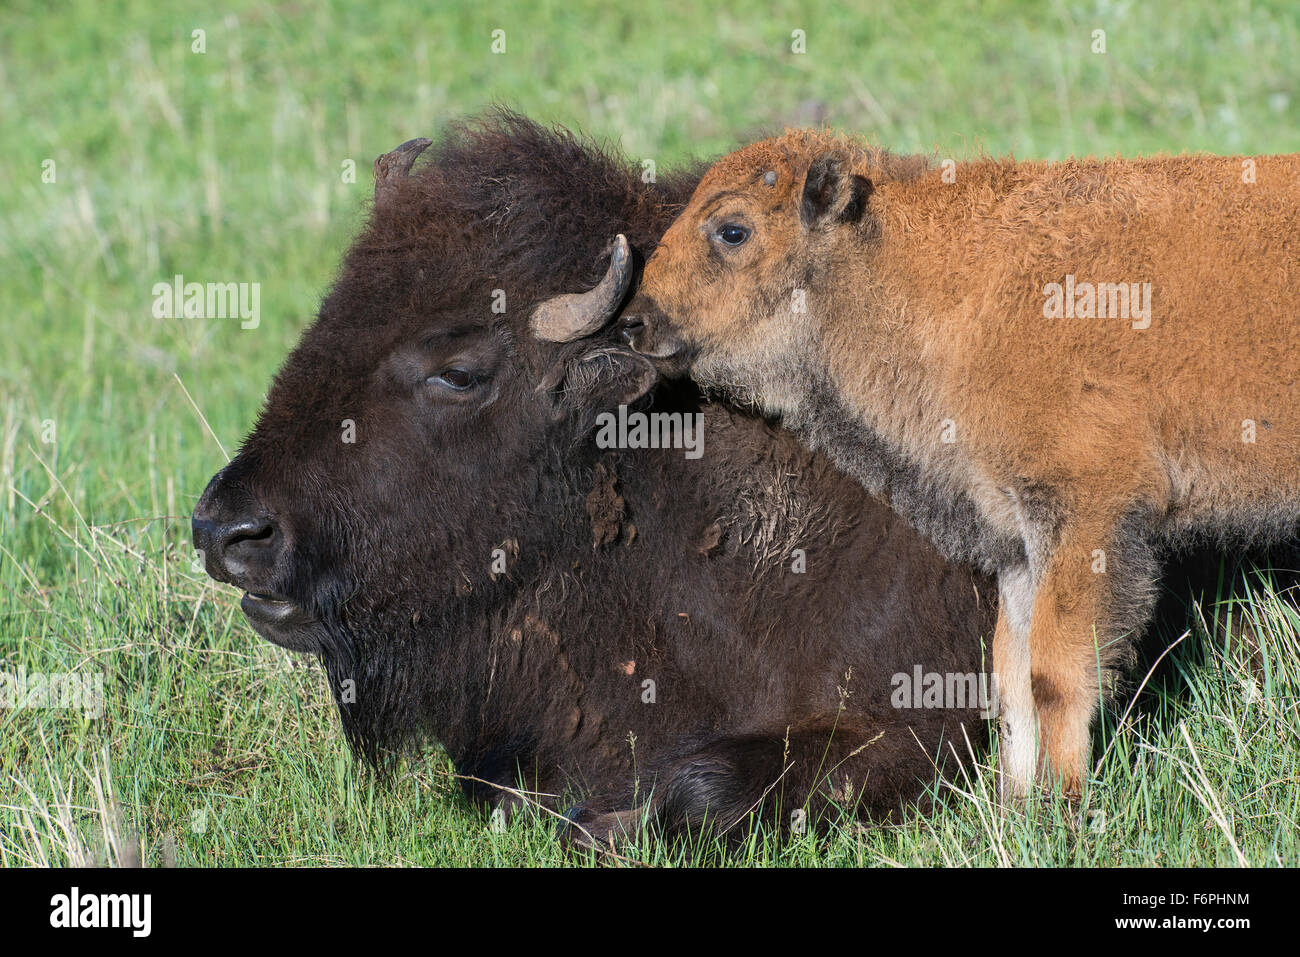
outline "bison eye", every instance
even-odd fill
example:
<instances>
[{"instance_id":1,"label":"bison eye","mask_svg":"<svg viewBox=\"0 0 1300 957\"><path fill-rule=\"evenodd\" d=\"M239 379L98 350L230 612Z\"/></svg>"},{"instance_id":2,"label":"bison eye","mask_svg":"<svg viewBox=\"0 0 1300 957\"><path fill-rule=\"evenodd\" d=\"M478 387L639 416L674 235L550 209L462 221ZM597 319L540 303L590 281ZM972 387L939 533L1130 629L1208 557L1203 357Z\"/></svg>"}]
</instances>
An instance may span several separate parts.
<instances>
[{"instance_id":1,"label":"bison eye","mask_svg":"<svg viewBox=\"0 0 1300 957\"><path fill-rule=\"evenodd\" d=\"M723 243L729 246L735 247L743 244L750 237L750 230L743 226L731 222L720 227L716 233L716 237Z\"/></svg>"},{"instance_id":2,"label":"bison eye","mask_svg":"<svg viewBox=\"0 0 1300 957\"><path fill-rule=\"evenodd\" d=\"M469 389L477 383L477 379L474 374L466 370L458 368L449 368L438 375L429 377L427 381L431 384L444 386L456 391L464 391Z\"/></svg>"}]
</instances>

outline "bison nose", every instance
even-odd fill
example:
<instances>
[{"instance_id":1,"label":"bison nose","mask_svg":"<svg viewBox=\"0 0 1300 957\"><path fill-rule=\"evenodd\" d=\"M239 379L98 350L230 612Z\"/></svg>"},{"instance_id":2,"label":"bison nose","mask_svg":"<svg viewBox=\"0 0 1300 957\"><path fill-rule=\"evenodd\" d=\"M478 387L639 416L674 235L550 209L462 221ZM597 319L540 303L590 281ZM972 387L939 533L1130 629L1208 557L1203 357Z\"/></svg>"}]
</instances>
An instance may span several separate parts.
<instances>
[{"instance_id":1,"label":"bison nose","mask_svg":"<svg viewBox=\"0 0 1300 957\"><path fill-rule=\"evenodd\" d=\"M252 591L269 576L284 545L284 536L276 523L269 517L261 514L240 516L233 518L217 518L208 513L201 505L192 518L193 541L195 546L203 555L207 572L214 578Z\"/></svg>"}]
</instances>

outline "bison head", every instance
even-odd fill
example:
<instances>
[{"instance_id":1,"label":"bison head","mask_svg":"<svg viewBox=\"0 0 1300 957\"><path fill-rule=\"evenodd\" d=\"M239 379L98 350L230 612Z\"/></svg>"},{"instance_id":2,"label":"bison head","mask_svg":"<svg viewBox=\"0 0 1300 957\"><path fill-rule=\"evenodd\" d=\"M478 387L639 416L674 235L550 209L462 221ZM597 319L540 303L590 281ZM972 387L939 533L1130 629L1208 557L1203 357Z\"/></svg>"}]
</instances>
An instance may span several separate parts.
<instances>
[{"instance_id":1,"label":"bison head","mask_svg":"<svg viewBox=\"0 0 1300 957\"><path fill-rule=\"evenodd\" d=\"M484 123L454 127L428 164L412 167L430 141L413 141L377 160L375 209L315 320L276 377L256 426L235 458L210 481L193 514L193 538L212 577L243 590L242 609L258 632L276 644L322 656L351 741L373 760L383 747L419 730L420 716L438 708L420 674L442 673L446 694L474 694L462 644L436 638L481 630L506 593L556 544L554 526L534 519L539 512L582 515L583 485L598 451L588 447L595 415L646 395L657 379L654 368L603 326L634 279L637 249L650 249L691 186L683 179L644 185L626 166L585 142L506 113Z\"/></svg>"}]
</instances>

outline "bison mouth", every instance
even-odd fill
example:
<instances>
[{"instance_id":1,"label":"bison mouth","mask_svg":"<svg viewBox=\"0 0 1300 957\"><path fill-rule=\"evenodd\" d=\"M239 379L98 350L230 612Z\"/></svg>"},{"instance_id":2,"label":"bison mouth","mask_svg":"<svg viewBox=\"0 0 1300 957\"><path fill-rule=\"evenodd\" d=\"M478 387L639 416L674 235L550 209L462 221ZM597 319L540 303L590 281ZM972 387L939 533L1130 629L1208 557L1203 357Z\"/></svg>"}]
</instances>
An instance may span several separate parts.
<instances>
[{"instance_id":1,"label":"bison mouth","mask_svg":"<svg viewBox=\"0 0 1300 957\"><path fill-rule=\"evenodd\" d=\"M249 591L241 598L241 609L253 627L261 636L274 643L295 651L317 651L317 644L312 633L315 618L295 602L282 596Z\"/></svg>"}]
</instances>

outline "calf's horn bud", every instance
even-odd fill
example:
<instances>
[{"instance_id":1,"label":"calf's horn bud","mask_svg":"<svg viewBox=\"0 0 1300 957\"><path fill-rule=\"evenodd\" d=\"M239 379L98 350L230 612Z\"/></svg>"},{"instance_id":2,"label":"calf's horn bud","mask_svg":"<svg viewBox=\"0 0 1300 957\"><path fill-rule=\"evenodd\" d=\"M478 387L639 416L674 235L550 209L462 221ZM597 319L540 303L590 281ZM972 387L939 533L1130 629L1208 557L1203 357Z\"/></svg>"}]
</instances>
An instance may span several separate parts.
<instances>
[{"instance_id":1,"label":"calf's horn bud","mask_svg":"<svg viewBox=\"0 0 1300 957\"><path fill-rule=\"evenodd\" d=\"M555 342L569 342L591 334L601 328L613 315L627 292L632 277L632 262L629 244L625 236L620 233L615 240L607 272L598 285L587 292L562 295L546 300L536 308L531 318L531 326L535 334L543 340Z\"/></svg>"},{"instance_id":2,"label":"calf's horn bud","mask_svg":"<svg viewBox=\"0 0 1300 957\"><path fill-rule=\"evenodd\" d=\"M374 171L375 183L374 198L377 203L389 195L395 190L397 182L408 175L415 161L426 148L431 145L432 140L425 138L416 138L402 144L392 151L377 157L374 163Z\"/></svg>"}]
</instances>

